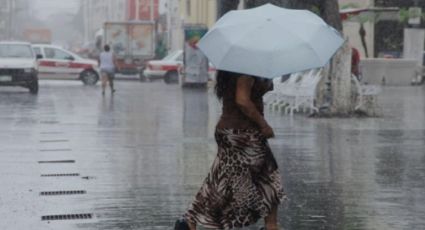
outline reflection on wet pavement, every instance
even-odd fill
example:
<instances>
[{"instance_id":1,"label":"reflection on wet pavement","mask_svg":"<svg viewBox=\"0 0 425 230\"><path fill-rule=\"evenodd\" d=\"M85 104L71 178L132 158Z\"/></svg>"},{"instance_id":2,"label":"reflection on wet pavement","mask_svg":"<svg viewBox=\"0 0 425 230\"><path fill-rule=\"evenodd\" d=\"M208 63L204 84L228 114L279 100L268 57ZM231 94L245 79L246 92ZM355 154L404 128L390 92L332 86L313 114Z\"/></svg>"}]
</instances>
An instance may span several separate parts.
<instances>
[{"instance_id":1,"label":"reflection on wet pavement","mask_svg":"<svg viewBox=\"0 0 425 230\"><path fill-rule=\"evenodd\" d=\"M220 105L210 90L196 89L181 89L176 85L165 85L160 83L117 82L117 95L101 97L100 87L84 87L77 83L46 81L41 84L40 96L33 96L20 89L0 89L0 124L3 130L0 134L0 170L3 187L0 192L0 215L9 217L0 225L0 229L172 229L173 221L182 214L199 187L215 156L216 146L213 137L214 127L220 112ZM425 229L425 122L425 90L421 87L386 88L379 99L384 113L384 118L358 119L313 119L302 116L288 117L268 112L267 116L277 135L270 142L282 172L285 187L290 200L280 207L279 218L281 225L287 230L312 229L386 230L413 229ZM41 222L41 215L93 212L95 218L91 220ZM39 197L39 191L86 190L87 194L75 196ZM47 173L79 173L82 177L53 178L39 176ZM40 164L36 162L50 160L76 160L73 164ZM259 224L248 229L258 229L263 223Z\"/></svg>"}]
</instances>

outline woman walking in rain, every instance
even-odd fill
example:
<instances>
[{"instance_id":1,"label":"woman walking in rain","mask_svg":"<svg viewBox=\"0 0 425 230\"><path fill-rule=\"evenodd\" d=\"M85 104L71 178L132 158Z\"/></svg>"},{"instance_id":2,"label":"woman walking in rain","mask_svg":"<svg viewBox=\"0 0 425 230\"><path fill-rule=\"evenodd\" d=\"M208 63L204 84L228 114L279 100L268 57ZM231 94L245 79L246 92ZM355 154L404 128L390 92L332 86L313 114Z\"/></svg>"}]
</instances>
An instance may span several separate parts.
<instances>
[{"instance_id":1,"label":"woman walking in rain","mask_svg":"<svg viewBox=\"0 0 425 230\"><path fill-rule=\"evenodd\" d=\"M264 218L267 230L278 230L277 217L278 206L285 197L282 186L277 164L266 139L274 137L274 132L264 118L263 113L263 95L273 88L271 80L267 80L259 78L226 71L217 71L217 81L215 89L217 97L222 101L223 109L221 117L216 127L215 138L218 145L218 153L209 173L190 207L184 215L183 219L176 221L175 230L196 230L196 225L202 225L207 228L218 229L228 229L244 227L256 223L260 218Z\"/></svg>"},{"instance_id":2,"label":"woman walking in rain","mask_svg":"<svg viewBox=\"0 0 425 230\"><path fill-rule=\"evenodd\" d=\"M108 82L112 93L116 92L115 91L113 82L115 73L116 61L114 55L112 51L110 51L110 46L105 44L104 48L104 52L101 53L99 57L100 67L102 78L102 95L106 94L105 93L106 86Z\"/></svg>"}]
</instances>

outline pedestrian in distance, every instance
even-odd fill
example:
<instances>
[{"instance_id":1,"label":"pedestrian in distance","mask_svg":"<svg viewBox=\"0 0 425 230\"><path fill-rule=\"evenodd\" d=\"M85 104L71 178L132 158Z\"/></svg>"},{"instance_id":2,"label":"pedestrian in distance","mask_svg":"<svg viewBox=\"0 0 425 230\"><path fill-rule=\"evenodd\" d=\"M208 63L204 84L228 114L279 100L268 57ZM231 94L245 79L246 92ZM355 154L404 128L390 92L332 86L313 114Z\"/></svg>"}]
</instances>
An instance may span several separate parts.
<instances>
[{"instance_id":1,"label":"pedestrian in distance","mask_svg":"<svg viewBox=\"0 0 425 230\"><path fill-rule=\"evenodd\" d=\"M203 183L193 202L182 218L176 221L174 230L196 230L197 225L201 225L206 228L217 229L230 229L244 227L256 223L259 219L264 218L266 230L278 230L277 216L278 206L285 198L277 163L266 139L274 137L274 132L263 116L263 95L273 88L272 81L247 75L219 70L217 74L217 80L215 88L216 95L222 102L223 108L221 117L216 127L215 136L218 147L218 152L209 173Z\"/></svg>"},{"instance_id":2,"label":"pedestrian in distance","mask_svg":"<svg viewBox=\"0 0 425 230\"><path fill-rule=\"evenodd\" d=\"M110 90L111 88L111 93L113 93L117 90L114 89L114 83L113 81L115 76L115 72L116 66L117 66L115 57L113 53L110 49L110 45L105 45L104 47L104 51L100 54L99 58L101 75L102 79L102 95L105 95L105 91L107 83L109 82Z\"/></svg>"}]
</instances>

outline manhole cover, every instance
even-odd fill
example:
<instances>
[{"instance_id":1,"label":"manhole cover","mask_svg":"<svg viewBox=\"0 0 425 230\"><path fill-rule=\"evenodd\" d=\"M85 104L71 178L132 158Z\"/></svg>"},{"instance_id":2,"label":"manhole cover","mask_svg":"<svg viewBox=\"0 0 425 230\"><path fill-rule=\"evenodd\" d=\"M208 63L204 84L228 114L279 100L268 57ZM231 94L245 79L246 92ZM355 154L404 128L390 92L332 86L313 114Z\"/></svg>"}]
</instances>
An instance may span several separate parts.
<instances>
[{"instance_id":1,"label":"manhole cover","mask_svg":"<svg viewBox=\"0 0 425 230\"><path fill-rule=\"evenodd\" d=\"M81 175L78 173L65 173L63 174L42 174L41 177L77 177Z\"/></svg>"},{"instance_id":2,"label":"manhole cover","mask_svg":"<svg viewBox=\"0 0 425 230\"><path fill-rule=\"evenodd\" d=\"M75 160L55 160L51 161L38 161L39 164L48 163L75 163Z\"/></svg>"},{"instance_id":3,"label":"manhole cover","mask_svg":"<svg viewBox=\"0 0 425 230\"><path fill-rule=\"evenodd\" d=\"M82 190L74 190L72 191L48 191L40 192L40 195L43 196L50 196L67 195L75 195L86 194L86 191Z\"/></svg>"},{"instance_id":4,"label":"manhole cover","mask_svg":"<svg viewBox=\"0 0 425 230\"><path fill-rule=\"evenodd\" d=\"M93 215L88 213L84 213L82 214L72 214L54 215L49 215L43 216L41 217L42 221L62 220L67 220L84 219L92 219Z\"/></svg>"}]
</instances>

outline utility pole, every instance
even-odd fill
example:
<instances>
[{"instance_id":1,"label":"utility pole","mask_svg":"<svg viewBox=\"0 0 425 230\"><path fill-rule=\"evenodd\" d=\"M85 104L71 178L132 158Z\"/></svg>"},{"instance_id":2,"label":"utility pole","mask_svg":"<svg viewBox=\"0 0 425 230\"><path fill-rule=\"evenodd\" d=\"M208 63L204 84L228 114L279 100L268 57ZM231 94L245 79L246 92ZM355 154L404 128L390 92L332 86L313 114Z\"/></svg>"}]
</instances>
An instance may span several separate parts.
<instances>
[{"instance_id":1,"label":"utility pole","mask_svg":"<svg viewBox=\"0 0 425 230\"><path fill-rule=\"evenodd\" d=\"M171 46L171 35L172 31L171 26L171 18L172 10L171 1L173 0L167 0L166 3L166 10L167 28L167 50L169 50Z\"/></svg>"},{"instance_id":2,"label":"utility pole","mask_svg":"<svg viewBox=\"0 0 425 230\"><path fill-rule=\"evenodd\" d=\"M13 24L12 19L13 21L13 15L12 10L13 12L13 8L12 4L14 4L14 1L12 0L8 0L8 5L7 3L8 9L8 16L7 14L8 22L8 39L11 40L12 40L12 28Z\"/></svg>"},{"instance_id":3,"label":"utility pole","mask_svg":"<svg viewBox=\"0 0 425 230\"><path fill-rule=\"evenodd\" d=\"M135 19L133 20L140 20L139 15L140 17L140 2L139 0L135 0L135 9L136 7L135 15Z\"/></svg>"},{"instance_id":4,"label":"utility pole","mask_svg":"<svg viewBox=\"0 0 425 230\"><path fill-rule=\"evenodd\" d=\"M81 0L83 16L84 32L84 42L88 42L88 12L87 14L88 8L88 4L87 0Z\"/></svg>"},{"instance_id":5,"label":"utility pole","mask_svg":"<svg viewBox=\"0 0 425 230\"><path fill-rule=\"evenodd\" d=\"M150 20L153 21L154 21L154 0L150 0Z\"/></svg>"}]
</instances>

